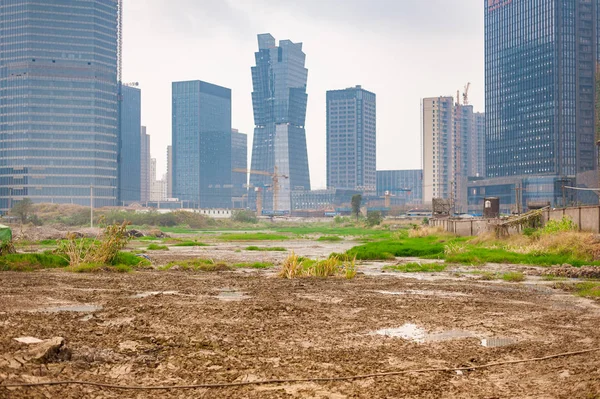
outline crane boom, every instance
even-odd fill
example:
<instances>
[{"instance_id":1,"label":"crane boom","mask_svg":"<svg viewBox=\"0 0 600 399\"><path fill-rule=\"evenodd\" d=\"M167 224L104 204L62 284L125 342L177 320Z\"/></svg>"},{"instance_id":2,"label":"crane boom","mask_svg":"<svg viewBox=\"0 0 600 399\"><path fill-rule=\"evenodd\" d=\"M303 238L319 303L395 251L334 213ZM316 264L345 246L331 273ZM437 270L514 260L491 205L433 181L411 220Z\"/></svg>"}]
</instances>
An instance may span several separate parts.
<instances>
[{"instance_id":1,"label":"crane boom","mask_svg":"<svg viewBox=\"0 0 600 399\"><path fill-rule=\"evenodd\" d=\"M469 102L468 95L471 83L469 81L465 87L465 90L463 94L463 104L465 105L469 105Z\"/></svg>"},{"instance_id":2,"label":"crane boom","mask_svg":"<svg viewBox=\"0 0 600 399\"><path fill-rule=\"evenodd\" d=\"M232 172L258 175L267 176L271 177L272 181L273 199L273 213L275 214L277 210L277 205L279 193L279 178L283 178L287 179L290 177L286 175L280 175L278 172L278 168L276 165L274 168L274 173L263 171L252 170L240 168L236 168L232 169ZM258 209L259 196L259 192L257 192L257 213L261 214ZM262 209L262 196L260 196L261 207Z\"/></svg>"}]
</instances>

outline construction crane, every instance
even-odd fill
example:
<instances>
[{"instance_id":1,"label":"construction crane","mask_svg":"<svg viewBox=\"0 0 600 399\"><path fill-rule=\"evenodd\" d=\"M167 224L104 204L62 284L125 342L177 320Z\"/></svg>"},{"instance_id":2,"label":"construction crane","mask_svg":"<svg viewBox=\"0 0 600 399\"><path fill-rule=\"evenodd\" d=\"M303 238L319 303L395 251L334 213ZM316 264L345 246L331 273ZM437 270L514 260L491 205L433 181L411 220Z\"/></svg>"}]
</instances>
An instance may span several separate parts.
<instances>
[{"instance_id":1,"label":"construction crane","mask_svg":"<svg viewBox=\"0 0 600 399\"><path fill-rule=\"evenodd\" d=\"M395 196L397 195L392 195L390 191L385 191L384 196L385 201L384 205L386 208L390 208L391 206L391 197ZM403 188L399 189L396 189L396 191L407 192L409 193L412 192L412 189L408 188Z\"/></svg>"},{"instance_id":2,"label":"construction crane","mask_svg":"<svg viewBox=\"0 0 600 399\"><path fill-rule=\"evenodd\" d=\"M272 181L273 199L273 214L275 214L277 210L277 206L279 195L279 178L289 179L289 176L280 174L278 172L278 168L276 165L274 168L274 172L251 170L240 168L234 168L232 172L241 173L259 175L271 177ZM254 189L257 193L257 212L259 215L262 214L262 196L261 189L258 187ZM260 212L258 208L259 202L259 198L261 207Z\"/></svg>"},{"instance_id":3,"label":"construction crane","mask_svg":"<svg viewBox=\"0 0 600 399\"><path fill-rule=\"evenodd\" d=\"M464 89L465 90L463 94L463 104L465 105L469 105L469 102L468 95L471 83L469 82L468 82Z\"/></svg>"}]
</instances>

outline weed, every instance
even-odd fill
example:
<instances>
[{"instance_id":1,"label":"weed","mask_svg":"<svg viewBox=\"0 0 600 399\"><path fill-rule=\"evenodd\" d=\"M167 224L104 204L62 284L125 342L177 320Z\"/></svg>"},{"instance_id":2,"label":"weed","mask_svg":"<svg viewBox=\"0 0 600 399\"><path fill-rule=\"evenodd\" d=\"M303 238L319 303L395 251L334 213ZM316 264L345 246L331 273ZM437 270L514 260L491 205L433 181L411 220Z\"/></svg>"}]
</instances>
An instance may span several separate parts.
<instances>
[{"instance_id":1,"label":"weed","mask_svg":"<svg viewBox=\"0 0 600 399\"><path fill-rule=\"evenodd\" d=\"M343 262L343 266L342 268L344 275L346 279L352 279L356 276L357 272L356 263L356 258L351 259L353 260L347 260Z\"/></svg>"},{"instance_id":2,"label":"weed","mask_svg":"<svg viewBox=\"0 0 600 399\"><path fill-rule=\"evenodd\" d=\"M136 256L136 254L128 252L119 252L113 260L112 265L123 265L138 268L148 267L151 266L151 262L143 257Z\"/></svg>"},{"instance_id":3,"label":"weed","mask_svg":"<svg viewBox=\"0 0 600 399\"><path fill-rule=\"evenodd\" d=\"M508 272L501 275L502 279L507 282L520 282L525 281L525 275L521 272Z\"/></svg>"},{"instance_id":4,"label":"weed","mask_svg":"<svg viewBox=\"0 0 600 399\"><path fill-rule=\"evenodd\" d=\"M257 262L253 263L238 263L233 265L234 267L239 268L243 268L262 269L266 269L271 268L275 265L274 264L269 262Z\"/></svg>"},{"instance_id":5,"label":"weed","mask_svg":"<svg viewBox=\"0 0 600 399\"><path fill-rule=\"evenodd\" d=\"M121 224L114 224L106 226L102 234L96 240L82 239L76 238L75 234L69 234L66 240L60 242L56 251L57 254L62 256L68 261L70 266L76 266L80 264L92 264L96 263L107 264L111 264L121 249L125 247L130 240L127 234L127 229L128 223L125 222Z\"/></svg>"},{"instance_id":6,"label":"weed","mask_svg":"<svg viewBox=\"0 0 600 399\"><path fill-rule=\"evenodd\" d=\"M481 274L480 279L485 281L489 281L498 279L499 277L500 276L496 273L488 271L484 271L479 274Z\"/></svg>"},{"instance_id":7,"label":"weed","mask_svg":"<svg viewBox=\"0 0 600 399\"><path fill-rule=\"evenodd\" d=\"M279 276L287 279L291 279L302 276L303 271L303 266L302 262L296 254L293 251L285 260L283 263L282 269L279 274Z\"/></svg>"},{"instance_id":8,"label":"weed","mask_svg":"<svg viewBox=\"0 0 600 399\"><path fill-rule=\"evenodd\" d=\"M147 248L147 249L152 251L159 250L169 250L168 246L164 245L162 245L151 243Z\"/></svg>"},{"instance_id":9,"label":"weed","mask_svg":"<svg viewBox=\"0 0 600 399\"><path fill-rule=\"evenodd\" d=\"M600 298L600 282L584 282L583 283L579 283L575 285L577 295L584 297L593 297Z\"/></svg>"},{"instance_id":10,"label":"weed","mask_svg":"<svg viewBox=\"0 0 600 399\"><path fill-rule=\"evenodd\" d=\"M412 263L400 264L401 265L388 266L384 267L384 271L385 270L396 272L412 273L415 272L441 272L446 269L446 265L442 264L434 263L424 264L413 262Z\"/></svg>"},{"instance_id":11,"label":"weed","mask_svg":"<svg viewBox=\"0 0 600 399\"><path fill-rule=\"evenodd\" d=\"M542 230L542 234L552 234L556 233L573 231L577 228L575 224L568 216L564 216L560 221L554 220L549 220L546 224Z\"/></svg>"},{"instance_id":12,"label":"weed","mask_svg":"<svg viewBox=\"0 0 600 399\"><path fill-rule=\"evenodd\" d=\"M464 244L454 243L450 243L444 246L444 254L447 255L454 255L464 253L468 250Z\"/></svg>"},{"instance_id":13,"label":"weed","mask_svg":"<svg viewBox=\"0 0 600 399\"><path fill-rule=\"evenodd\" d=\"M161 270L170 270L174 268L185 270L200 271L208 272L223 271L228 271L233 269L231 267L223 263L216 263L210 259L192 259L194 260L180 261L174 261L169 263L165 266L158 269Z\"/></svg>"},{"instance_id":14,"label":"weed","mask_svg":"<svg viewBox=\"0 0 600 399\"><path fill-rule=\"evenodd\" d=\"M284 235L278 234L256 233L244 233L242 234L224 234L218 237L220 240L227 241L284 241L289 239L291 237Z\"/></svg>"},{"instance_id":15,"label":"weed","mask_svg":"<svg viewBox=\"0 0 600 399\"><path fill-rule=\"evenodd\" d=\"M68 261L58 255L34 253L36 254L8 254L0 257L0 271L33 271L42 269L59 268L68 266Z\"/></svg>"},{"instance_id":16,"label":"weed","mask_svg":"<svg viewBox=\"0 0 600 399\"><path fill-rule=\"evenodd\" d=\"M567 279L567 278L554 275L550 274L544 274L546 275L542 275L542 280L547 281L566 281Z\"/></svg>"},{"instance_id":17,"label":"weed","mask_svg":"<svg viewBox=\"0 0 600 399\"><path fill-rule=\"evenodd\" d=\"M201 242L193 241L192 241L183 241L185 242L181 242L174 245L176 247L205 247L210 245L202 243Z\"/></svg>"},{"instance_id":18,"label":"weed","mask_svg":"<svg viewBox=\"0 0 600 399\"><path fill-rule=\"evenodd\" d=\"M254 246L250 246L246 248L245 249L245 250L250 251L261 251L280 252L287 252L287 249L282 247L262 247Z\"/></svg>"},{"instance_id":19,"label":"weed","mask_svg":"<svg viewBox=\"0 0 600 399\"><path fill-rule=\"evenodd\" d=\"M307 269L306 272L309 276L324 278L334 276L339 273L340 260L335 257L331 257L317 262Z\"/></svg>"},{"instance_id":20,"label":"weed","mask_svg":"<svg viewBox=\"0 0 600 399\"><path fill-rule=\"evenodd\" d=\"M128 273L133 271L131 266L120 264L113 266L108 266L103 264L99 264L80 264L76 266L67 267L66 270L75 273L90 273L109 272Z\"/></svg>"},{"instance_id":21,"label":"weed","mask_svg":"<svg viewBox=\"0 0 600 399\"><path fill-rule=\"evenodd\" d=\"M322 236L316 241L323 242L336 242L343 241L343 238L338 236Z\"/></svg>"}]
</instances>

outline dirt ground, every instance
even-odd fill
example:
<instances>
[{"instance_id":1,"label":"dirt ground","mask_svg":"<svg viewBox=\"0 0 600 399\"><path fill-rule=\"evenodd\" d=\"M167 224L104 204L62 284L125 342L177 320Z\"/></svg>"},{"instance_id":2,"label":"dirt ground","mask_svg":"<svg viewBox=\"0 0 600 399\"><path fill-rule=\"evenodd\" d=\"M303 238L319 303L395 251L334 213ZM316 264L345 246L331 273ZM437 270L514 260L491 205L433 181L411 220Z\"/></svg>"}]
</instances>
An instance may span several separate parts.
<instances>
[{"instance_id":1,"label":"dirt ground","mask_svg":"<svg viewBox=\"0 0 600 399\"><path fill-rule=\"evenodd\" d=\"M453 271L434 275L382 273L380 263L363 264L356 279L279 279L274 271L239 270L232 272L205 273L147 271L121 275L111 273L80 275L59 271L0 274L0 384L73 379L131 385L175 385L251 381L269 379L332 377L421 368L474 366L492 362L530 358L600 347L600 303L566 294L534 279L524 283L491 282L456 276ZM435 372L342 382L277 384L203 390L125 391L76 386L12 389L0 388L0 398L305 398L600 398L600 351L583 355L462 372ZM70 359L28 360L22 355L36 345L17 342L17 337L33 337L43 340L63 336L70 351ZM283 254L235 252L237 243L222 253L240 257L279 257ZM319 244L320 248L305 249L316 254L332 248ZM173 252L151 256L175 256Z\"/></svg>"}]
</instances>

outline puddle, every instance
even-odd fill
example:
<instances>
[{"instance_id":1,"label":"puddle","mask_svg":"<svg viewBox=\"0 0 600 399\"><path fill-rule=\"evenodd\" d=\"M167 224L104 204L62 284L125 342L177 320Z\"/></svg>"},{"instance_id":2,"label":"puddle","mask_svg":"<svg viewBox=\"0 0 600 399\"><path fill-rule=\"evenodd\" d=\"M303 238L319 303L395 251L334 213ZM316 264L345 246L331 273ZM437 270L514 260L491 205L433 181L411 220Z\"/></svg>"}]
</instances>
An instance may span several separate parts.
<instances>
[{"instance_id":1,"label":"puddle","mask_svg":"<svg viewBox=\"0 0 600 399\"><path fill-rule=\"evenodd\" d=\"M53 313L64 312L76 312L89 313L97 311L102 310L102 306L96 305L69 305L65 306L53 307L43 309L40 311Z\"/></svg>"},{"instance_id":2,"label":"puddle","mask_svg":"<svg viewBox=\"0 0 600 399\"><path fill-rule=\"evenodd\" d=\"M481 341L481 345L485 347L501 347L513 345L517 343L518 341L514 339L510 338L503 338L497 337L499 338L492 338L482 339Z\"/></svg>"},{"instance_id":3,"label":"puddle","mask_svg":"<svg viewBox=\"0 0 600 399\"><path fill-rule=\"evenodd\" d=\"M247 296L246 293L229 289L221 289L219 294L216 298L222 301L240 301L245 300L250 298L250 296Z\"/></svg>"},{"instance_id":4,"label":"puddle","mask_svg":"<svg viewBox=\"0 0 600 399\"><path fill-rule=\"evenodd\" d=\"M431 290L406 290L404 291L373 291L373 292L385 295L399 295L397 296L406 295L420 295L428 296L451 297L466 297L471 295L458 292L439 291Z\"/></svg>"},{"instance_id":5,"label":"puddle","mask_svg":"<svg viewBox=\"0 0 600 399\"><path fill-rule=\"evenodd\" d=\"M375 334L390 337L402 338L403 339L418 343L435 342L440 342L455 339L476 337L476 334L468 331L458 330L452 330L435 333L428 333L425 329L414 324L408 323L399 328L383 329L375 331Z\"/></svg>"},{"instance_id":6,"label":"puddle","mask_svg":"<svg viewBox=\"0 0 600 399\"><path fill-rule=\"evenodd\" d=\"M152 296L163 295L176 295L179 293L176 291L150 291L148 292L144 292L136 294L131 296L131 298L144 298Z\"/></svg>"}]
</instances>

